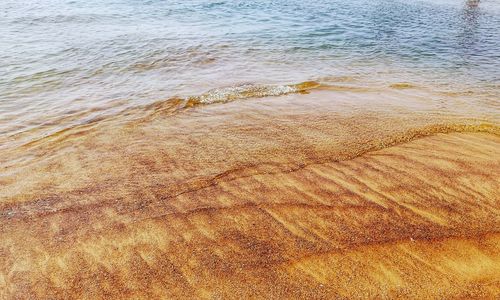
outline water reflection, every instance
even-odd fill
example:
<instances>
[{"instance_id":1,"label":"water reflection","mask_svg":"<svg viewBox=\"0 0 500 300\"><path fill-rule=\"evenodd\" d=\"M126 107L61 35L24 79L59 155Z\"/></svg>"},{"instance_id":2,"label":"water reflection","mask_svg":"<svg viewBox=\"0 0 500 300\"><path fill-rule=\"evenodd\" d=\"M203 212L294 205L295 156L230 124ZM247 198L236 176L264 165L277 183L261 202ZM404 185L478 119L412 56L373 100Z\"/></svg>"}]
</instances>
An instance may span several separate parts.
<instances>
[{"instance_id":1,"label":"water reflection","mask_svg":"<svg viewBox=\"0 0 500 300\"><path fill-rule=\"evenodd\" d=\"M476 33L478 31L480 15L479 0L467 0L462 10L461 15L461 21L462 29L459 35L459 45L461 50L462 58L465 60L464 63L467 63L467 59L475 55L479 55L478 52L482 49L476 49L476 46L478 38Z\"/></svg>"},{"instance_id":2,"label":"water reflection","mask_svg":"<svg viewBox=\"0 0 500 300\"><path fill-rule=\"evenodd\" d=\"M466 2L466 6L469 7L478 7L480 0L467 0Z\"/></svg>"}]
</instances>

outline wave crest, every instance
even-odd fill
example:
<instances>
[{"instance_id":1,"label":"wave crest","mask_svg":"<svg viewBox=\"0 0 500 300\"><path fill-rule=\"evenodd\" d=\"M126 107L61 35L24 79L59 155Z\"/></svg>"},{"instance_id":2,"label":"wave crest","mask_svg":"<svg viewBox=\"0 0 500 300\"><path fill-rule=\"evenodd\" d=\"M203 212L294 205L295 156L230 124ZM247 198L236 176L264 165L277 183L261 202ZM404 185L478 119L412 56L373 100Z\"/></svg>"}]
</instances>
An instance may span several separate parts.
<instances>
[{"instance_id":1,"label":"wave crest","mask_svg":"<svg viewBox=\"0 0 500 300\"><path fill-rule=\"evenodd\" d=\"M312 81L308 81L297 84L285 85L262 85L246 84L222 88L213 89L199 96L189 97L187 100L187 106L193 106L199 104L207 104L228 102L240 99L255 98L284 95L294 93L303 93L320 86L319 82Z\"/></svg>"}]
</instances>

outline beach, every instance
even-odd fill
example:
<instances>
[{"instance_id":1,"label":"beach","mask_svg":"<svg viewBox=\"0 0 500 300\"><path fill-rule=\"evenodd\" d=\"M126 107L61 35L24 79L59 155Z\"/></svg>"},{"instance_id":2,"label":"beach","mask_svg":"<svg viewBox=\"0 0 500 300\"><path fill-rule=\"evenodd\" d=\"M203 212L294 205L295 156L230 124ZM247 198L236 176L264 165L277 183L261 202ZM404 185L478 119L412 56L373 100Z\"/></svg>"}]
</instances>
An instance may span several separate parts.
<instances>
[{"instance_id":1,"label":"beach","mask_svg":"<svg viewBox=\"0 0 500 300\"><path fill-rule=\"evenodd\" d=\"M500 1L405 0L229 1L144 1L52 0L27 2L6 0L0 2L0 245L0 299L499 299L500 287Z\"/></svg>"},{"instance_id":2,"label":"beach","mask_svg":"<svg viewBox=\"0 0 500 300\"><path fill-rule=\"evenodd\" d=\"M499 180L497 174L500 168L498 125L484 121L417 116L411 118L387 103L383 109L395 112L391 115L340 106L343 95L351 99L350 92L313 91L309 94L295 94L281 97L259 98L194 107L173 113L158 108L119 126L110 121L109 128L88 128L84 131L68 131L27 146L35 161L18 162L3 179L1 218L1 297L68 298L304 298L445 298L449 297L494 298L499 294Z\"/></svg>"}]
</instances>

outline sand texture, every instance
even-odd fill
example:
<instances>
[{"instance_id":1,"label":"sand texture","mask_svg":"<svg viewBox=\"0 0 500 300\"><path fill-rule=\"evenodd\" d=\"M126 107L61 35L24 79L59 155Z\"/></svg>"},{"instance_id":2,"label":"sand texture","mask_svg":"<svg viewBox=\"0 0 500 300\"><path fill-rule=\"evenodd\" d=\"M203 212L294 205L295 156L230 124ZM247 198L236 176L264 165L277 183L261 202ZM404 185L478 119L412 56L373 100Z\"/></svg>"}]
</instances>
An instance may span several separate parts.
<instances>
[{"instance_id":1,"label":"sand texture","mask_svg":"<svg viewBox=\"0 0 500 300\"><path fill-rule=\"evenodd\" d=\"M114 297L237 298L244 297L259 298L404 297L463 297L496 298L500 292L500 198L499 161L500 137L482 133L453 133L423 138L401 145L368 153L347 161L312 164L287 172L220 178L209 185L164 198L152 191L137 189L137 203L122 203L118 200L100 205L72 205L63 210L44 210L43 200L31 203L30 210L14 213L3 210L0 221L0 289L2 298L101 298ZM82 197L99 197L99 191L72 191ZM77 201L70 195L62 195L60 201Z\"/></svg>"},{"instance_id":2,"label":"sand texture","mask_svg":"<svg viewBox=\"0 0 500 300\"><path fill-rule=\"evenodd\" d=\"M267 101L244 101L194 109L174 116L161 106L145 118L118 125L114 123L62 132L16 150L5 150L0 160L0 299L107 299L111 298L242 299L415 298L420 299L465 298L499 299L500 295L500 138L496 126L483 122L453 123L427 115L406 116L404 111L391 108L396 112L389 116L383 111L342 108L342 101L331 105L302 96L305 100L281 98L274 103Z\"/></svg>"}]
</instances>

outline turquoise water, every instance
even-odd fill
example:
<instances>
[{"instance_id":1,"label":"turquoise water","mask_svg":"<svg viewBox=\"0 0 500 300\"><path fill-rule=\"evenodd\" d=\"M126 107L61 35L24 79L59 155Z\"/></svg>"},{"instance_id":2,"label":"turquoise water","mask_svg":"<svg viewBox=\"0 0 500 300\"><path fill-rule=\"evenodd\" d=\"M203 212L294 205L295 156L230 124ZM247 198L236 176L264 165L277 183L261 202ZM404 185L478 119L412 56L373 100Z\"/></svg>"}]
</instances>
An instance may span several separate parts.
<instances>
[{"instance_id":1,"label":"turquoise water","mask_svg":"<svg viewBox=\"0 0 500 300\"><path fill-rule=\"evenodd\" d=\"M457 0L419 1L412 0L288 1L206 1L60 0L21 1L1 0L0 8L0 134L8 136L31 129L57 124L61 128L91 121L103 115L177 96L191 96L231 86L270 84L281 85L313 80L322 83L336 82L343 78L355 79L357 85L387 86L401 81L442 91L456 91L488 97L497 105L500 76L500 0L464 1Z\"/></svg>"}]
</instances>

